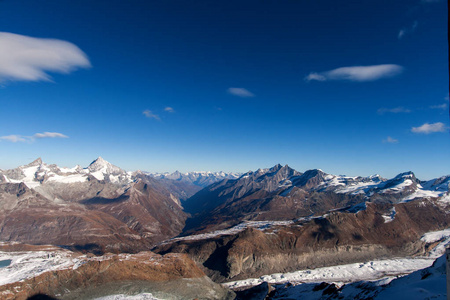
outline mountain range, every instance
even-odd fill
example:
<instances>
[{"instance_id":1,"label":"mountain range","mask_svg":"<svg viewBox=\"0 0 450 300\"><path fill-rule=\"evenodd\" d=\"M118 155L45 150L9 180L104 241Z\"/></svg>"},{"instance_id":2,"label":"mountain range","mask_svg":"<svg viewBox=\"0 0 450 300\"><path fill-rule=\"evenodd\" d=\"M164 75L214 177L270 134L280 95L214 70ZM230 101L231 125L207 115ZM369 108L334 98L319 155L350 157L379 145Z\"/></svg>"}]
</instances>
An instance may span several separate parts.
<instances>
[{"instance_id":1,"label":"mountain range","mask_svg":"<svg viewBox=\"0 0 450 300\"><path fill-rule=\"evenodd\" d=\"M238 180L225 180L212 184L193 196L184 205L185 211L193 215L188 221L185 231L189 233L203 230L207 231L226 228L247 220L279 220L292 219L314 215L321 215L331 210L346 209L356 209L366 202L395 204L409 201L419 198L438 198L449 191L450 175L427 181L419 181L412 172L402 173L391 179L385 179L377 175L366 177L352 177L328 174L318 169L308 171L301 173L287 166L277 165L273 167L245 173Z\"/></svg>"},{"instance_id":2,"label":"mountain range","mask_svg":"<svg viewBox=\"0 0 450 300\"><path fill-rule=\"evenodd\" d=\"M267 274L365 261L372 259L426 255L438 244L424 241L420 238L427 232L445 229L450 226L450 175L422 182L411 172L402 173L389 180L380 176L354 177L328 174L318 169L302 172L281 165L244 173L204 172L151 174L143 171L128 172L99 157L86 167L63 168L53 164L46 164L40 159L14 169L0 171L0 241L6 245L17 243L37 245L55 245L72 251L102 255L108 252L119 253L135 253L149 250L162 255L178 254L197 263L202 272L217 282L236 280Z\"/></svg>"}]
</instances>

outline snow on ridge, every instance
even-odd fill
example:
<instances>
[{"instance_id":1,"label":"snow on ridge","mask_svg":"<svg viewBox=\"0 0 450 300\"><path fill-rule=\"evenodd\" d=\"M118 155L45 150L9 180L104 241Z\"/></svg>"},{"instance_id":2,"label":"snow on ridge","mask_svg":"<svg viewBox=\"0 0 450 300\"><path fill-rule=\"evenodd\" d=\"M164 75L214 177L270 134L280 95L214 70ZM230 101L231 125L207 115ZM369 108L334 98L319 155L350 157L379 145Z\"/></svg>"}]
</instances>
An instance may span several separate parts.
<instances>
[{"instance_id":1,"label":"snow on ridge","mask_svg":"<svg viewBox=\"0 0 450 300\"><path fill-rule=\"evenodd\" d=\"M447 228L447 229L425 233L421 238L421 240L428 243L432 243L448 237L450 237L450 228Z\"/></svg>"},{"instance_id":2,"label":"snow on ridge","mask_svg":"<svg viewBox=\"0 0 450 300\"><path fill-rule=\"evenodd\" d=\"M416 198L436 198L442 195L444 193L442 192L435 191L420 189L420 188L413 193L403 198L400 203L402 203L410 201Z\"/></svg>"},{"instance_id":3,"label":"snow on ridge","mask_svg":"<svg viewBox=\"0 0 450 300\"><path fill-rule=\"evenodd\" d=\"M179 241L194 240L200 240L218 237L220 236L236 234L243 231L248 228L255 228L262 231L272 228L274 226L283 226L292 225L295 221L290 220L288 221L246 221L239 224L233 227L227 229L219 230L202 234L199 234L173 238L162 242L158 245L163 245Z\"/></svg>"},{"instance_id":4,"label":"snow on ridge","mask_svg":"<svg viewBox=\"0 0 450 300\"><path fill-rule=\"evenodd\" d=\"M63 167L59 168L60 172L63 173L76 173L83 168L80 167L82 166L76 165L75 167L71 168Z\"/></svg>"}]
</instances>

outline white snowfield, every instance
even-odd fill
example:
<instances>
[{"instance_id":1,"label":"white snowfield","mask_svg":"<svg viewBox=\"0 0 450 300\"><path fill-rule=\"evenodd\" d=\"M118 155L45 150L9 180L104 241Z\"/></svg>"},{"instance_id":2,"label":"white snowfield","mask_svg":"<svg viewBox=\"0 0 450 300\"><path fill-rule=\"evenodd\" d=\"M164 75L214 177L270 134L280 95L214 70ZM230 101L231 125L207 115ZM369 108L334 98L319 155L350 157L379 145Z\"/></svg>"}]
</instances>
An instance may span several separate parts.
<instances>
[{"instance_id":1,"label":"white snowfield","mask_svg":"<svg viewBox=\"0 0 450 300\"><path fill-rule=\"evenodd\" d=\"M319 283L324 282L341 284L360 281L364 280L369 281L384 279L388 281L395 278L396 276L408 274L418 270L426 268L432 265L437 258L444 254L446 245L450 244L450 228L444 230L426 233L420 240L430 243L442 240L427 257L407 258L403 258L380 260L327 267L308 270L303 270L287 273L277 273L269 275L265 275L258 278L254 278L230 282L223 284L231 288L248 287L258 285L264 282L275 284L292 283L290 284L313 283Z\"/></svg>"}]
</instances>

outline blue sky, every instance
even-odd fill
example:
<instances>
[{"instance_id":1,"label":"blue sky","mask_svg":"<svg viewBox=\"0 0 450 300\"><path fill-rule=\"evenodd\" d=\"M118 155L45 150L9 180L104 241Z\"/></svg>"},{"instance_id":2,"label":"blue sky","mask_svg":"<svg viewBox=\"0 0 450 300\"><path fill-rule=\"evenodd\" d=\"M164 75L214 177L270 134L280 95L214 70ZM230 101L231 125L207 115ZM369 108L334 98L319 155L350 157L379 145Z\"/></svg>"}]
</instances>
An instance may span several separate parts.
<instances>
[{"instance_id":1,"label":"blue sky","mask_svg":"<svg viewBox=\"0 0 450 300\"><path fill-rule=\"evenodd\" d=\"M27 163L40 155L44 161L64 166L86 165L99 156L127 170L166 171L212 170L244 171L273 166L277 163L287 164L300 171L317 167L334 174L367 175L378 173L388 178L407 170L413 170L419 178L428 179L450 173L449 148L447 28L446 2L437 0L299 1L129 1L2 0L0 7L0 168L5 169Z\"/></svg>"}]
</instances>

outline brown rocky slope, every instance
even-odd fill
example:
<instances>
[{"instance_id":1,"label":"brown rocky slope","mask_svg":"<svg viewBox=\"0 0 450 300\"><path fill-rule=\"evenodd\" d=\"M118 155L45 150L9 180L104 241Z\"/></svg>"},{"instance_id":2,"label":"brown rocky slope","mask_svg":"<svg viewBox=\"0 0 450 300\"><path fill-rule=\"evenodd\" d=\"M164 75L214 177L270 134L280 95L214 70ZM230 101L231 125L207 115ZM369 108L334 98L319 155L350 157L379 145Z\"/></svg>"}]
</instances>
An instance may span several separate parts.
<instances>
[{"instance_id":1,"label":"brown rocky slope","mask_svg":"<svg viewBox=\"0 0 450 300\"><path fill-rule=\"evenodd\" d=\"M423 199L395 205L395 215L392 220L386 220L384 216L393 210L391 204L367 203L366 208L355 213L344 211L332 212L321 217L301 219L290 225L276 226L266 230L260 230L249 228L239 233L196 240L180 240L158 246L153 250L159 253L168 253L173 252L189 254L192 259L203 265L205 272L217 281L237 280L267 274L363 261L371 259L413 255L423 253L424 245L419 238L426 232L447 228L450 224L450 217L447 213L448 206L434 199Z\"/></svg>"}]
</instances>

